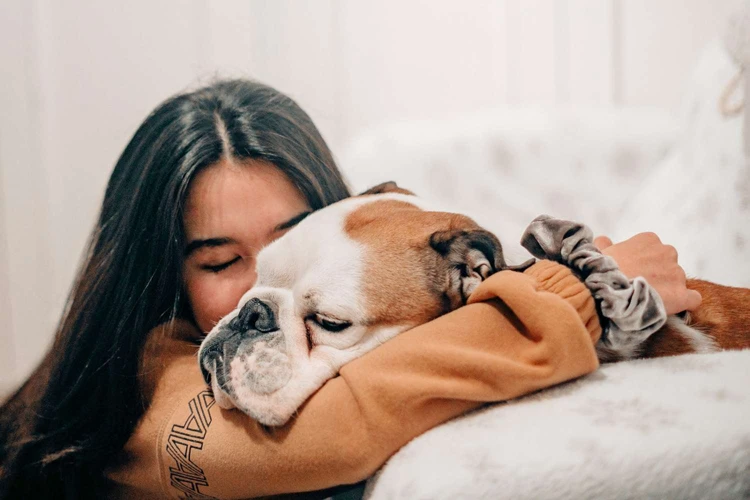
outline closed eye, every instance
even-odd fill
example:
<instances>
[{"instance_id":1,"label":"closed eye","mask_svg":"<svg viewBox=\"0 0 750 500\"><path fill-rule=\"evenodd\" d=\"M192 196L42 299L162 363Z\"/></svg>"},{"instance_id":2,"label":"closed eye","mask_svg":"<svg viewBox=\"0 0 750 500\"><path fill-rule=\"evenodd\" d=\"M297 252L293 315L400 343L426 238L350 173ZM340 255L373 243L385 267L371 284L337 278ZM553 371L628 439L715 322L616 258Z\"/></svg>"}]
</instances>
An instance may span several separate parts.
<instances>
[{"instance_id":1,"label":"closed eye","mask_svg":"<svg viewBox=\"0 0 750 500\"><path fill-rule=\"evenodd\" d=\"M216 265L207 265L201 266L201 269L209 271L214 273L218 273L228 268L235 263L242 257L238 256L233 259L224 263Z\"/></svg>"},{"instance_id":2,"label":"closed eye","mask_svg":"<svg viewBox=\"0 0 750 500\"><path fill-rule=\"evenodd\" d=\"M350 327L352 324L351 322L334 319L320 314L316 314L307 318L312 321L320 327L330 332L340 332Z\"/></svg>"}]
</instances>

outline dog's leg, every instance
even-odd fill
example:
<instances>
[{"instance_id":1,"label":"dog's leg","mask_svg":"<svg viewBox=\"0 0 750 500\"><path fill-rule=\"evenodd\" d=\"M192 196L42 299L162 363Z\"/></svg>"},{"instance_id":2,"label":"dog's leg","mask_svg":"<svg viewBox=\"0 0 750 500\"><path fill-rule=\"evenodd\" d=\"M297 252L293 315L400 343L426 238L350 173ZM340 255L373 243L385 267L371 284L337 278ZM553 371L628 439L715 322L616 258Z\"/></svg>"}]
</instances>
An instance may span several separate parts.
<instances>
[{"instance_id":1,"label":"dog's leg","mask_svg":"<svg viewBox=\"0 0 750 500\"><path fill-rule=\"evenodd\" d=\"M718 350L750 348L750 289L724 286L701 280L688 280L688 288L696 290L702 294L703 302L697 310L685 313L683 317L671 316L666 325L647 340L640 355L642 357L657 357L698 352L710 352Z\"/></svg>"}]
</instances>

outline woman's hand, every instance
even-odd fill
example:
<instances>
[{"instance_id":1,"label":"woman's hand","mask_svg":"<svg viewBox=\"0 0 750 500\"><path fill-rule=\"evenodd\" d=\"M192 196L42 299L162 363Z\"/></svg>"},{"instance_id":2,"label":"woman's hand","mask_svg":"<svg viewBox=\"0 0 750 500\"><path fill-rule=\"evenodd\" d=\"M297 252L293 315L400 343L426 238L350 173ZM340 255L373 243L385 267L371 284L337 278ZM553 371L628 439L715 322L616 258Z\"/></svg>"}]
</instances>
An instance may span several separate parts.
<instances>
[{"instance_id":1,"label":"woman's hand","mask_svg":"<svg viewBox=\"0 0 750 500\"><path fill-rule=\"evenodd\" d=\"M663 244L657 235L651 232L638 234L625 241L615 244L606 236L597 237L593 242L604 254L614 258L624 274L630 278L638 276L644 277L649 284L654 287L664 302L667 314L674 314L687 310L693 310L701 304L702 298L699 292L686 288L686 274L678 263L678 255L676 250L673 246Z\"/></svg>"}]
</instances>

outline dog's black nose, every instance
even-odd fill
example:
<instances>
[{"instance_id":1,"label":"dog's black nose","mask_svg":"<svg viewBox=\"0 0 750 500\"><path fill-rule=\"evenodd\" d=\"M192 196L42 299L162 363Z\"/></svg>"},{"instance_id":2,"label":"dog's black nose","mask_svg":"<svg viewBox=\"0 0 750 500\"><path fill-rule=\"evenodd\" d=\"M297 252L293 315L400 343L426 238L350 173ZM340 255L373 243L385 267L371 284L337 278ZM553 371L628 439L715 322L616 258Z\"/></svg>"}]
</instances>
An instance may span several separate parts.
<instances>
[{"instance_id":1,"label":"dog's black nose","mask_svg":"<svg viewBox=\"0 0 750 500\"><path fill-rule=\"evenodd\" d=\"M279 329L276 319L277 314L275 309L276 305L266 303L254 297L240 309L239 314L218 330L201 349L199 364L203 377L207 384L211 385L212 370L216 374L218 386L223 387L226 381L225 362L231 362L242 342L248 338L252 339Z\"/></svg>"},{"instance_id":2,"label":"dog's black nose","mask_svg":"<svg viewBox=\"0 0 750 500\"><path fill-rule=\"evenodd\" d=\"M232 330L236 332L248 332L253 330L262 333L268 333L279 329L276 318L276 314L271 305L264 302L257 298L253 298L244 305L237 316L230 321L227 326Z\"/></svg>"}]
</instances>

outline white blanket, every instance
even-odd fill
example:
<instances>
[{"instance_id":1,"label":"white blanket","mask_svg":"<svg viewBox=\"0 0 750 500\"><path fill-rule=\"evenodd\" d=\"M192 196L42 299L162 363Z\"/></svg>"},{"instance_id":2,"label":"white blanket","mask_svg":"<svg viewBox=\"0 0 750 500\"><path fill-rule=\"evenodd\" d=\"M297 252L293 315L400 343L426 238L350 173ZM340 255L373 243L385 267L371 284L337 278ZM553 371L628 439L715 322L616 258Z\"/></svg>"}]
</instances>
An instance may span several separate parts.
<instances>
[{"instance_id":1,"label":"white blanket","mask_svg":"<svg viewBox=\"0 0 750 500\"><path fill-rule=\"evenodd\" d=\"M630 498L729 499L750 498L750 350L626 362L606 365L595 373L571 383L504 404L488 407L443 425L413 440L391 459L368 484L365 499L397 499L486 498L499 499L626 499Z\"/></svg>"}]
</instances>

